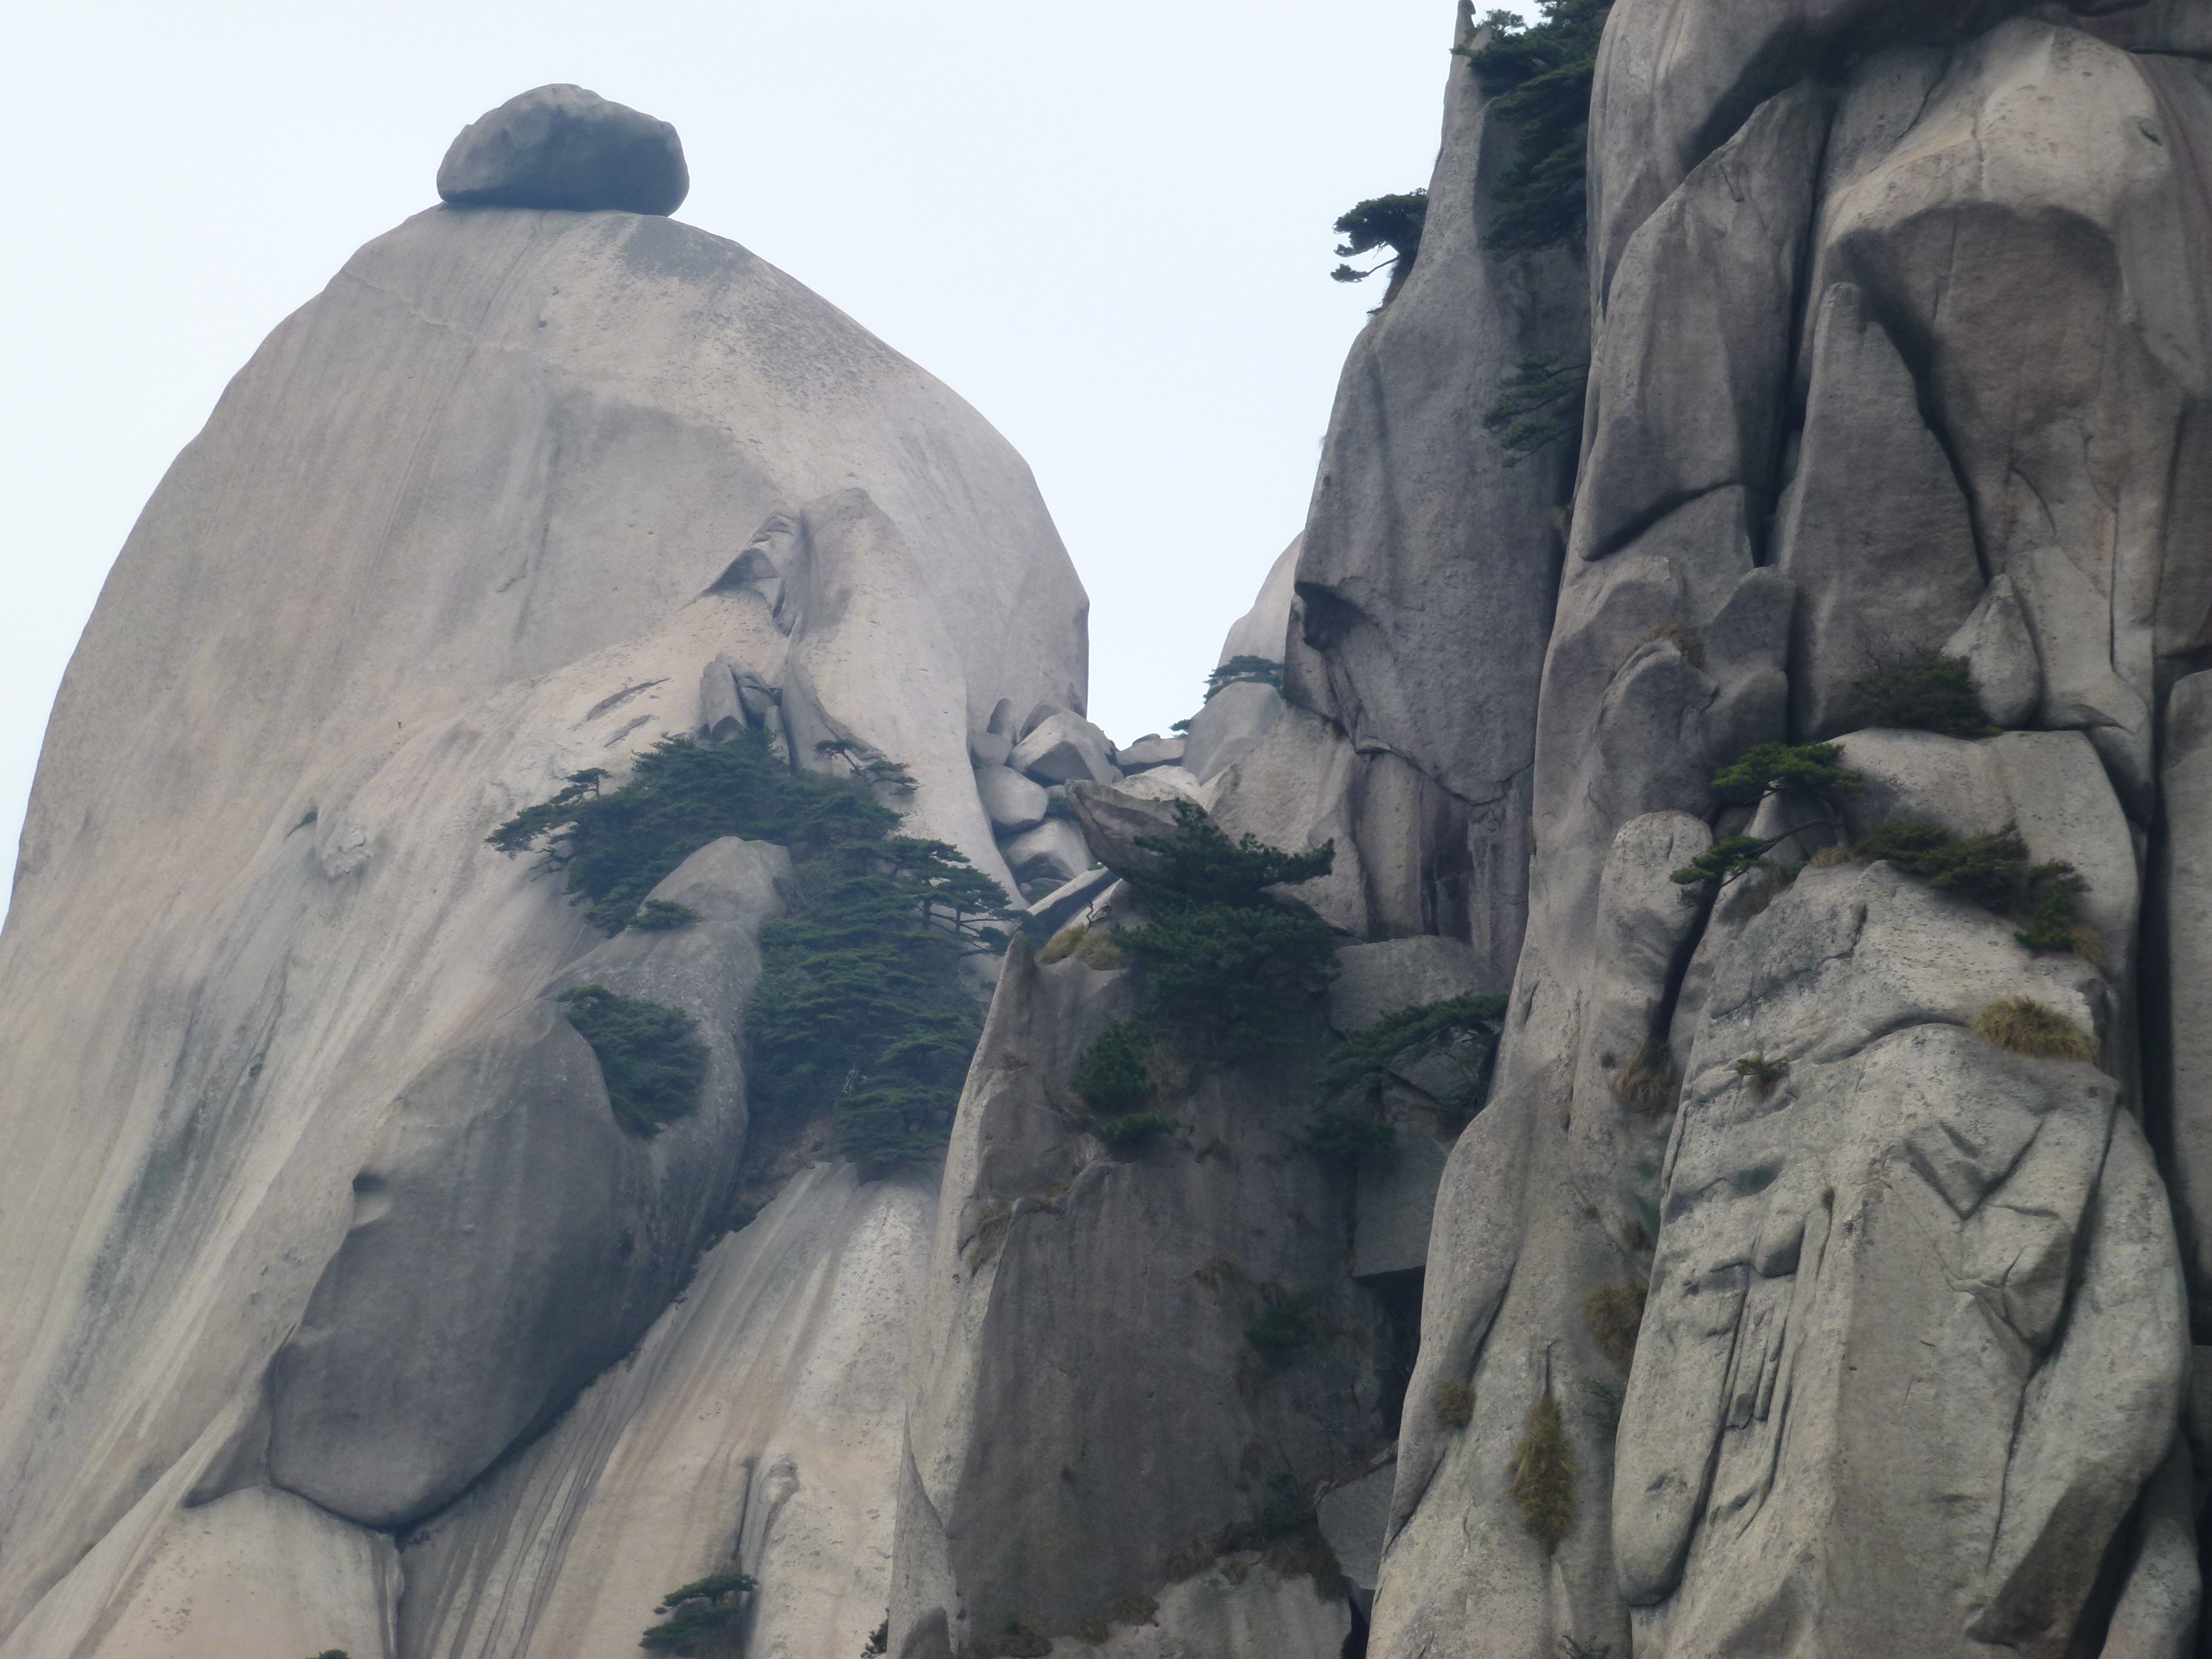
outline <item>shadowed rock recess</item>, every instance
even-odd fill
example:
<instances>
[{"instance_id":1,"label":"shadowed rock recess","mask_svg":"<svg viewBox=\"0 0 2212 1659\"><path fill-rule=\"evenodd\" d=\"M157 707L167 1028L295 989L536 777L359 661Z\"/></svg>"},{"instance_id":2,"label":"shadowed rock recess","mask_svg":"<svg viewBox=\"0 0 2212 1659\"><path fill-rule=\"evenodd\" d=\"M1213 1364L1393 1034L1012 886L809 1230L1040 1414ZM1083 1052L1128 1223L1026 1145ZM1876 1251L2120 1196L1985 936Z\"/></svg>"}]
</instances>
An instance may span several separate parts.
<instances>
[{"instance_id":1,"label":"shadowed rock recess","mask_svg":"<svg viewBox=\"0 0 2212 1659\"><path fill-rule=\"evenodd\" d=\"M1024 464L957 397L744 249L668 219L687 182L673 130L574 87L524 94L457 139L434 208L368 246L255 355L146 507L70 665L48 732L0 950L0 1659L558 1659L653 1649L766 1659L2196 1659L2212 1403L2212 0L1560 0L1533 29L1438 16L1444 122L1419 246L1351 349L1309 508L1178 732L1117 743L1085 714L1085 597ZM896 1150L843 1138L866 1066L807 1085L788 1025L842 983L803 943L909 841L837 842L861 818L941 846L936 922L1005 932L958 969L965 1089ZM1491 234L1547 127L1500 67L1534 44L1589 113L1587 139L1532 175L1587 192L1585 230L1530 249ZM787 840L635 812L673 738L814 805ZM682 832L612 900L578 839L503 858L486 837L556 797L610 835ZM1540 431L1500 416L1533 386L1560 391Z\"/></svg>"}]
</instances>

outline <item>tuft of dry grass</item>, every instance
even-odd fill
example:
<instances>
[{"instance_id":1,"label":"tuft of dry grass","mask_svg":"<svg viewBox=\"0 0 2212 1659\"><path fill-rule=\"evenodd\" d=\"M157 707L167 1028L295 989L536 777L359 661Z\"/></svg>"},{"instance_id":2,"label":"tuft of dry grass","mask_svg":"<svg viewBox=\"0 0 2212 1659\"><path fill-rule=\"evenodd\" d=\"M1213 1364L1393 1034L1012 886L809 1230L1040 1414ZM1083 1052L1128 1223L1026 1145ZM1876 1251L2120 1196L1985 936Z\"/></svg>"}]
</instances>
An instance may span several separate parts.
<instances>
[{"instance_id":1,"label":"tuft of dry grass","mask_svg":"<svg viewBox=\"0 0 2212 1659\"><path fill-rule=\"evenodd\" d=\"M1853 862L1853 850L1849 845L1840 844L1823 848L1814 854L1808 861L1810 867L1828 869Z\"/></svg>"},{"instance_id":2,"label":"tuft of dry grass","mask_svg":"<svg viewBox=\"0 0 2212 1659\"><path fill-rule=\"evenodd\" d=\"M2087 922L2075 922L2066 929L2069 947L2075 954L2094 965L2101 966L2105 959L2106 947L2102 934Z\"/></svg>"},{"instance_id":3,"label":"tuft of dry grass","mask_svg":"<svg viewBox=\"0 0 2212 1659\"><path fill-rule=\"evenodd\" d=\"M1607 1358L1624 1374L1631 1369L1647 1300L1647 1288L1642 1281L1628 1279L1598 1286L1586 1296L1582 1305L1585 1323Z\"/></svg>"},{"instance_id":4,"label":"tuft of dry grass","mask_svg":"<svg viewBox=\"0 0 2212 1659\"><path fill-rule=\"evenodd\" d=\"M1476 1402L1476 1393L1473 1384L1464 1382L1445 1382L1437 1388L1432 1401L1434 1414L1439 1422L1453 1429L1464 1430L1471 1425Z\"/></svg>"},{"instance_id":5,"label":"tuft of dry grass","mask_svg":"<svg viewBox=\"0 0 2212 1659\"><path fill-rule=\"evenodd\" d=\"M1691 665L1702 671L1706 664L1705 648L1701 636L1679 623L1668 621L1655 625L1640 638L1624 658L1622 666L1646 643L1662 641L1672 645Z\"/></svg>"},{"instance_id":6,"label":"tuft of dry grass","mask_svg":"<svg viewBox=\"0 0 2212 1659\"><path fill-rule=\"evenodd\" d=\"M1531 1408L1524 1434L1516 1451L1511 1492L1525 1529L1549 1552L1571 1533L1575 1522L1574 1460L1560 1411L1550 1395L1539 1395Z\"/></svg>"},{"instance_id":7,"label":"tuft of dry grass","mask_svg":"<svg viewBox=\"0 0 2212 1659\"><path fill-rule=\"evenodd\" d=\"M1008 1234L1012 1213L1011 1206L996 1206L987 1210L979 1217L975 1231L965 1243L963 1251L971 1271L978 1270L995 1255Z\"/></svg>"},{"instance_id":8,"label":"tuft of dry grass","mask_svg":"<svg viewBox=\"0 0 2212 1659\"><path fill-rule=\"evenodd\" d=\"M1656 1042L1646 1047L1613 1077L1609 1086L1619 1104L1637 1115L1656 1115L1673 1111L1678 1103L1681 1080L1673 1063L1671 1053L1663 1043Z\"/></svg>"},{"instance_id":9,"label":"tuft of dry grass","mask_svg":"<svg viewBox=\"0 0 2212 1659\"><path fill-rule=\"evenodd\" d=\"M1085 924L1077 923L1064 928L1054 935L1039 953L1037 959L1040 963L1048 964L1060 961L1073 954L1085 942L1088 931Z\"/></svg>"},{"instance_id":10,"label":"tuft of dry grass","mask_svg":"<svg viewBox=\"0 0 2212 1659\"><path fill-rule=\"evenodd\" d=\"M1973 1018L1972 1030L1995 1047L2028 1056L2075 1060L2094 1060L2098 1048L2095 1038L2063 1017L2027 996L2008 998L1989 1006Z\"/></svg>"},{"instance_id":11,"label":"tuft of dry grass","mask_svg":"<svg viewBox=\"0 0 2212 1659\"><path fill-rule=\"evenodd\" d=\"M1085 936L1073 949L1074 957L1087 967L1100 971L1114 971L1127 965L1127 956L1109 929L1086 930Z\"/></svg>"},{"instance_id":12,"label":"tuft of dry grass","mask_svg":"<svg viewBox=\"0 0 2212 1659\"><path fill-rule=\"evenodd\" d=\"M1740 1058L1734 1065L1735 1074L1746 1079L1755 1097L1763 1100L1771 1097L1777 1084L1790 1073L1790 1062L1786 1060L1771 1060L1761 1052Z\"/></svg>"}]
</instances>

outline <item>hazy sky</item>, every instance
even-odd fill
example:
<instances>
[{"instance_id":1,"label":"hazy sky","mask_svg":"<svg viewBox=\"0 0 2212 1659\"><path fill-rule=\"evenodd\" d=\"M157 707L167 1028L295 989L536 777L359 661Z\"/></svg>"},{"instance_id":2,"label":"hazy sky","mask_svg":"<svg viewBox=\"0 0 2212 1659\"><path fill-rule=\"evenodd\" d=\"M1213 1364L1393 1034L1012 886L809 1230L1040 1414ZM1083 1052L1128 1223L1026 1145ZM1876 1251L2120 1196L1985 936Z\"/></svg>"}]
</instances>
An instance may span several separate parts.
<instances>
[{"instance_id":1,"label":"hazy sky","mask_svg":"<svg viewBox=\"0 0 2212 1659\"><path fill-rule=\"evenodd\" d=\"M1455 16L1452 0L1127 0L1112 7L1045 0L795 0L580 5L554 0L144 5L82 0L15 13L12 88L0 113L0 168L15 228L0 281L7 400L0 418L0 843L11 859L52 693L114 555L154 484L264 335L328 281L355 247L434 201L435 165L459 127L519 90L573 81L675 124L694 179L678 218L740 242L786 270L962 392L1028 458L1091 598L1091 712L1122 742L1190 713L1224 635L1302 520L1339 367L1381 284L1334 285L1330 222L1358 198L1427 182Z\"/></svg>"}]
</instances>

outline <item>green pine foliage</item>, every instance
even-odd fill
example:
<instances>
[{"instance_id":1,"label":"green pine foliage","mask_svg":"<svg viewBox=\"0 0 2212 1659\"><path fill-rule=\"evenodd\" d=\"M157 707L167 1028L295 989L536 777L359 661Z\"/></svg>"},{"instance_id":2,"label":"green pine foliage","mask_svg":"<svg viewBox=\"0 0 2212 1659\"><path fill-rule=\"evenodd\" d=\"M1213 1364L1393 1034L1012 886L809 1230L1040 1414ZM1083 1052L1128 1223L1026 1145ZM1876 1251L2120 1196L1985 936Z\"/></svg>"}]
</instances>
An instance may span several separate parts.
<instances>
[{"instance_id":1,"label":"green pine foliage","mask_svg":"<svg viewBox=\"0 0 2212 1659\"><path fill-rule=\"evenodd\" d=\"M2031 865L2029 850L2015 826L1979 836L1958 836L1932 823L1900 819L1882 826L1852 845L1850 856L1864 861L1884 860L2001 915L2023 923L2014 936L2025 947L2036 951L2072 951L2094 962L2101 957L2102 941L2081 913L2090 884L2069 863L2056 860Z\"/></svg>"},{"instance_id":2,"label":"green pine foliage","mask_svg":"<svg viewBox=\"0 0 2212 1659\"><path fill-rule=\"evenodd\" d=\"M1826 798L1860 794L1865 785L1862 776L1838 765L1843 750L1836 744L1788 744L1771 742L1755 746L1734 762L1716 770L1711 784L1716 799L1727 805L1753 805L1783 788L1796 788Z\"/></svg>"},{"instance_id":3,"label":"green pine foliage","mask_svg":"<svg viewBox=\"0 0 2212 1659\"><path fill-rule=\"evenodd\" d=\"M1182 1127L1176 1119L1161 1113L1133 1113L1105 1120L1097 1125L1094 1133L1108 1148L1119 1152L1133 1151L1161 1136L1172 1133Z\"/></svg>"},{"instance_id":4,"label":"green pine foliage","mask_svg":"<svg viewBox=\"0 0 2212 1659\"><path fill-rule=\"evenodd\" d=\"M828 1113L834 1120L841 1152L871 1169L887 1169L928 1154L944 1144L981 1026L978 1003L958 969L961 957L1003 943L986 924L1004 912L988 904L988 881L939 843L896 838L840 843L799 867L800 902L795 915L768 923L760 933L763 970L747 1016L755 1061L754 1097L763 1110L794 1118Z\"/></svg>"},{"instance_id":5,"label":"green pine foliage","mask_svg":"<svg viewBox=\"0 0 2212 1659\"><path fill-rule=\"evenodd\" d=\"M1231 684L1248 682L1267 684L1279 690L1283 684L1284 665L1279 661L1255 655L1240 654L1231 658L1209 672L1204 700L1209 702L1218 692Z\"/></svg>"},{"instance_id":6,"label":"green pine foliage","mask_svg":"<svg viewBox=\"0 0 2212 1659\"><path fill-rule=\"evenodd\" d=\"M648 898L627 925L641 931L669 931L690 926L698 920L697 913L687 906L673 902Z\"/></svg>"},{"instance_id":7,"label":"green pine foliage","mask_svg":"<svg viewBox=\"0 0 2212 1659\"><path fill-rule=\"evenodd\" d=\"M1766 866L1766 854L1772 850L1775 842L1746 836L1723 838L1686 866L1672 872L1671 880L1682 890L1679 896L1686 904L1702 905L1712 901L1729 883Z\"/></svg>"},{"instance_id":8,"label":"green pine foliage","mask_svg":"<svg viewBox=\"0 0 2212 1659\"><path fill-rule=\"evenodd\" d=\"M1485 19L1492 37L1486 48L1470 56L1474 74L1494 100L1491 112L1517 131L1518 151L1496 190L1486 243L1498 252L1533 251L1565 244L1579 247L1586 234L1587 131L1597 52L1609 6L1608 0L1540 0L1543 17L1533 25L1510 12L1493 11Z\"/></svg>"},{"instance_id":9,"label":"green pine foliage","mask_svg":"<svg viewBox=\"0 0 2212 1659\"><path fill-rule=\"evenodd\" d=\"M1716 799L1726 805L1756 805L1769 796L1788 789L1814 796L1832 805L1838 798L1863 793L1864 778L1838 765L1842 747L1833 744L1790 744L1770 743L1757 745L1714 773L1711 787ZM1722 838L1687 866L1671 872L1685 904L1705 905L1712 902L1729 883L1766 866L1766 855L1783 842L1814 824L1795 824L1781 836L1764 839L1741 835ZM1839 829L1841 823L1832 817L1812 822Z\"/></svg>"},{"instance_id":10,"label":"green pine foliage","mask_svg":"<svg viewBox=\"0 0 2212 1659\"><path fill-rule=\"evenodd\" d=\"M1348 259L1388 246L1391 256L1377 265L1362 270L1345 263L1331 272L1333 280L1341 283L1358 283L1382 270L1409 270L1417 255L1425 224L1427 193L1425 188L1408 193L1380 197L1361 201L1336 221L1333 228L1346 240L1335 249L1340 259Z\"/></svg>"},{"instance_id":11,"label":"green pine foliage","mask_svg":"<svg viewBox=\"0 0 2212 1659\"><path fill-rule=\"evenodd\" d=\"M1510 468L1563 439L1580 434L1589 373L1588 362L1565 362L1554 354L1524 356L1500 384L1498 398L1483 417L1483 424L1506 452L1505 465Z\"/></svg>"},{"instance_id":12,"label":"green pine foliage","mask_svg":"<svg viewBox=\"0 0 2212 1659\"><path fill-rule=\"evenodd\" d=\"M1390 1126L1364 1112L1328 1106L1316 1114L1298 1137L1301 1147L1331 1163L1350 1164L1392 1143L1395 1133Z\"/></svg>"},{"instance_id":13,"label":"green pine foliage","mask_svg":"<svg viewBox=\"0 0 2212 1659\"><path fill-rule=\"evenodd\" d=\"M1382 1086L1395 1066L1409 1064L1443 1049L1471 1042L1480 1052L1468 1056L1470 1062L1486 1059L1498 1040L1506 1005L1504 997L1471 994L1399 1010L1372 1024L1348 1035L1322 1065L1316 1079L1324 1099L1339 1099L1350 1095L1366 1100Z\"/></svg>"},{"instance_id":14,"label":"green pine foliage","mask_svg":"<svg viewBox=\"0 0 2212 1659\"><path fill-rule=\"evenodd\" d=\"M2090 885L2068 862L2052 861L2033 866L2029 872L2024 927L2014 935L2021 944L2037 952L2072 951L2094 962L2102 959L2102 940L2081 917L2081 902Z\"/></svg>"},{"instance_id":15,"label":"green pine foliage","mask_svg":"<svg viewBox=\"0 0 2212 1659\"><path fill-rule=\"evenodd\" d=\"M597 768L574 775L553 799L516 815L488 837L490 845L510 854L541 848L547 866L563 874L569 894L587 905L590 921L611 935L633 924L645 896L689 855L714 840L730 836L808 849L886 837L899 817L850 781L793 769L773 756L763 732L750 731L727 743L710 744L672 736L638 758L629 783L614 793L601 790L607 772Z\"/></svg>"},{"instance_id":16,"label":"green pine foliage","mask_svg":"<svg viewBox=\"0 0 2212 1659\"><path fill-rule=\"evenodd\" d=\"M1152 1098L1146 1070L1158 1046L1157 1036L1142 1020L1118 1021L1104 1028L1080 1054L1072 1079L1074 1089L1094 1114L1103 1117L1139 1111Z\"/></svg>"},{"instance_id":17,"label":"green pine foliage","mask_svg":"<svg viewBox=\"0 0 2212 1659\"><path fill-rule=\"evenodd\" d=\"M1193 802L1177 802L1177 830L1173 836L1139 838L1138 846L1155 855L1150 867L1133 878L1150 918L1145 925L1120 930L1121 943L1143 964L1149 1010L1153 1019L1226 1060L1249 1055L1281 1042L1296 1010L1298 994L1319 991L1334 963L1334 936L1319 919L1279 907L1265 896L1268 887L1313 879L1333 867L1334 843L1297 855L1265 846L1249 834L1234 842Z\"/></svg>"},{"instance_id":18,"label":"green pine foliage","mask_svg":"<svg viewBox=\"0 0 2212 1659\"><path fill-rule=\"evenodd\" d=\"M1922 730L1967 739L1996 735L1972 679L1968 661L1929 649L1902 663L1884 666L1854 683L1853 711L1858 725L1869 727Z\"/></svg>"},{"instance_id":19,"label":"green pine foliage","mask_svg":"<svg viewBox=\"0 0 2212 1659\"><path fill-rule=\"evenodd\" d=\"M967 955L1004 949L1006 895L956 849L940 842L895 835L900 817L868 793L881 778L864 766L845 778L793 770L771 754L764 734L750 731L724 744L670 738L639 758L629 784L610 793L601 769L575 774L554 799L515 816L489 839L510 855L537 848L595 923L609 932L690 925L689 908L644 896L696 849L725 836L782 843L792 849L799 881L796 912L761 929L763 973L748 1014L752 1099L764 1112L832 1117L842 1153L878 1170L927 1155L943 1144L981 1024L975 998L959 965Z\"/></svg>"},{"instance_id":20,"label":"green pine foliage","mask_svg":"<svg viewBox=\"0 0 2212 1659\"><path fill-rule=\"evenodd\" d=\"M638 1645L650 1650L689 1655L699 1643L723 1637L733 1630L743 1610L744 1598L757 1587L750 1576L726 1571L670 1591L653 1611L665 1620L646 1630Z\"/></svg>"},{"instance_id":21,"label":"green pine foliage","mask_svg":"<svg viewBox=\"0 0 2212 1659\"><path fill-rule=\"evenodd\" d=\"M566 1018L593 1049L617 1121L628 1133L647 1137L696 1109L708 1065L708 1051L696 1036L696 1021L683 1010L640 999L622 996L599 985L586 985L562 994L557 1000Z\"/></svg>"}]
</instances>

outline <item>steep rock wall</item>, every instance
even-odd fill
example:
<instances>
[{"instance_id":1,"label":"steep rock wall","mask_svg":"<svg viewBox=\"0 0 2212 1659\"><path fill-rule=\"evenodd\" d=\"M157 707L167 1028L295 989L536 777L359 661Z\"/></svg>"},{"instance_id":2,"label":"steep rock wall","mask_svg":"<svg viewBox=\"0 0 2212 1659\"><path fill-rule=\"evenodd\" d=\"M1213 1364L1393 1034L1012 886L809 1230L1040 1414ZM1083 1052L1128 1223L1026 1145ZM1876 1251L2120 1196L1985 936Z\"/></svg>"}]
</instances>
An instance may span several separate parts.
<instances>
[{"instance_id":1,"label":"steep rock wall","mask_svg":"<svg viewBox=\"0 0 2212 1659\"><path fill-rule=\"evenodd\" d=\"M2197 1574L2187 1504L2172 1498L2189 1336L2172 1219L2139 1118L2161 1132L2163 1013L2142 1029L2132 982L2135 915L2169 902L2142 860L2159 809L2151 715L2204 623L2203 510L2189 454L2203 398L2201 63L2123 50L2174 34L2149 9L2081 27L2070 12L1777 5L1751 19L1663 0L1622 0L1608 21L1590 139L1596 338L1584 459L1538 718L1530 917L1494 1093L1445 1171L1370 1652L1536 1659L1567 1639L1623 1653L2180 1652L2194 1628ZM2027 951L2005 925L1876 866L1766 878L1705 916L1668 879L1699 842L1747 827L1705 793L1711 769L1758 741L1851 732L1853 681L1919 648L1962 650L2003 723L2047 729L1986 744L1863 732L1844 746L1871 782L1844 830L1911 816L1978 835L2016 820L2039 856L2094 866L2104 967ZM2015 995L2097 1033L2095 1064L2012 1056L1964 1028ZM1532 1520L1525 1470L1542 1407L1563 1419L1567 1526ZM1598 1316L1614 1285L1650 1285L1632 1369ZM1478 1402L1464 1429L1422 1412L1437 1389L1464 1382ZM2169 1110L2184 1148L2202 1106L2177 1094ZM2187 1212L2197 1182L2189 1154L2169 1163ZM1612 943L1640 905L1641 958ZM1753 833L1792 827L1786 800ZM1818 844L1783 841L1794 870Z\"/></svg>"},{"instance_id":2,"label":"steep rock wall","mask_svg":"<svg viewBox=\"0 0 2212 1659\"><path fill-rule=\"evenodd\" d=\"M1082 706L1084 599L1024 465L952 393L744 248L666 219L630 214L436 208L372 243L257 352L146 507L73 659L48 733L0 955L0 1098L14 1148L0 1200L5 1313L0 1319L0 1626L9 1654L161 1650L126 1634L157 1583L219 1557L284 1594L273 1562L288 1485L338 1512L322 1555L333 1644L376 1652L375 1622L398 1629L386 1528L419 1522L520 1447L647 1331L726 1211L747 1121L738 1045L754 928L779 905L767 851L698 856L665 889L705 917L682 933L601 943L550 882L483 844L489 830L586 766L623 773L641 749L702 725L702 667L728 659L832 732L910 766L916 787L893 802L1004 878L966 753L1001 702ZM613 1127L592 1057L548 999L590 978L700 1015L713 1058L705 1108L647 1142ZM833 1532L889 1508L890 1462L830 1484ZM862 1574L823 1631L872 1628L883 1601ZM273 1613L246 1650L296 1659L297 1620ZM765 1608L802 1650L830 1637ZM672 1537L673 1578L706 1547Z\"/></svg>"}]
</instances>

